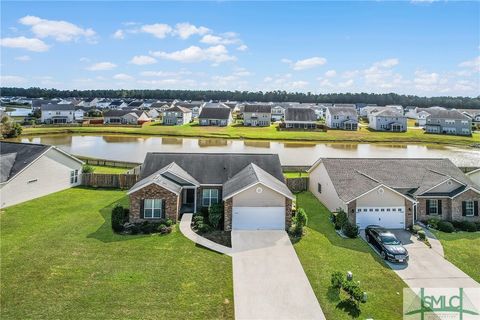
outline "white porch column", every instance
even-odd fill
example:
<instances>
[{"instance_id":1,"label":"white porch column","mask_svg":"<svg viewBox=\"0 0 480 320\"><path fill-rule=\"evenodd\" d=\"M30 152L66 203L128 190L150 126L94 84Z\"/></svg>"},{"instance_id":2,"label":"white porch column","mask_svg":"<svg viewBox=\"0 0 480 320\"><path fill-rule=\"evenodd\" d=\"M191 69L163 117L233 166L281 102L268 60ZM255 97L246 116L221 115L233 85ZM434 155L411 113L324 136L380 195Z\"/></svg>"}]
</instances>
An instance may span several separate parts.
<instances>
[{"instance_id":1,"label":"white porch column","mask_svg":"<svg viewBox=\"0 0 480 320\"><path fill-rule=\"evenodd\" d=\"M194 187L194 211L193 209L194 214L197 213L197 187Z\"/></svg>"}]
</instances>

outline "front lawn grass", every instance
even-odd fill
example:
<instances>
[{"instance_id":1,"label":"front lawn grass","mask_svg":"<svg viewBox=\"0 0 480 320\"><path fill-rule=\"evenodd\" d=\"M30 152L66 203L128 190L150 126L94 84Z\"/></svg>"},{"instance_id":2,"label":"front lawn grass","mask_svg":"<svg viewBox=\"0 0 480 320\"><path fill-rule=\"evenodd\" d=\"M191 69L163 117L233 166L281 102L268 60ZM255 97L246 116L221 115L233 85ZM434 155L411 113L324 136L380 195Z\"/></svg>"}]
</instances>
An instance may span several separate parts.
<instances>
[{"instance_id":1,"label":"front lawn grass","mask_svg":"<svg viewBox=\"0 0 480 320\"><path fill-rule=\"evenodd\" d=\"M223 127L200 126L195 122L181 126L165 126L158 123L147 123L140 127L105 126L67 127L49 127L24 128L22 135L32 135L69 133L90 134L126 134L171 136L240 139L313 141L362 142L366 143L373 142L426 143L460 145L470 145L480 142L480 132L475 132L472 137L431 134L425 134L423 130L411 129L404 133L394 132L375 132L363 127L357 131L331 130L324 132L303 130L295 131L289 130L279 131L276 124L266 127L245 127L239 124Z\"/></svg>"},{"instance_id":2,"label":"front lawn grass","mask_svg":"<svg viewBox=\"0 0 480 320\"><path fill-rule=\"evenodd\" d=\"M302 207L308 215L308 225L305 236L294 245L295 249L315 293L318 299L327 319L350 319L355 318L364 319L368 318L379 319L402 319L402 303L403 289L406 285L379 257L361 238L353 239L343 239L337 235L329 219L329 211L309 192L297 194L297 208ZM361 314L356 314L331 288L331 274L337 270L344 274L348 271L353 271L354 281L360 281L360 287L369 294L367 303L360 305Z\"/></svg>"},{"instance_id":3,"label":"front lawn grass","mask_svg":"<svg viewBox=\"0 0 480 320\"><path fill-rule=\"evenodd\" d=\"M432 230L437 238L440 240L444 250L445 258L451 262L475 280L475 281L480 282L480 256L479 252L480 244L480 232L465 232L447 233L435 230Z\"/></svg>"},{"instance_id":4,"label":"front lawn grass","mask_svg":"<svg viewBox=\"0 0 480 320\"><path fill-rule=\"evenodd\" d=\"M78 188L73 188L5 209L1 214L1 319L218 319L233 318L233 290L230 258L197 246L185 237L176 229L169 235L147 235L125 236L112 233L110 222L111 207L118 202L128 204L125 191Z\"/></svg>"}]
</instances>

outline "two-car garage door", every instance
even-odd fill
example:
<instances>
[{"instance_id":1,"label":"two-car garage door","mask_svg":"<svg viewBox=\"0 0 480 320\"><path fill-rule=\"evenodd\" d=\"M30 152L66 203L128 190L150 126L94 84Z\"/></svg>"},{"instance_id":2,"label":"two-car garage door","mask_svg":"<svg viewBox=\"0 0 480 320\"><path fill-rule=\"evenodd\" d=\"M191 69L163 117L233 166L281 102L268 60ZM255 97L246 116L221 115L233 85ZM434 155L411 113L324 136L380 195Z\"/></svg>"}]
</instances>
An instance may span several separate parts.
<instances>
[{"instance_id":1,"label":"two-car garage door","mask_svg":"<svg viewBox=\"0 0 480 320\"><path fill-rule=\"evenodd\" d=\"M285 230L285 207L233 207L232 212L232 228L235 230Z\"/></svg>"},{"instance_id":2,"label":"two-car garage door","mask_svg":"<svg viewBox=\"0 0 480 320\"><path fill-rule=\"evenodd\" d=\"M400 229L405 228L405 207L357 207L356 218L357 225L362 229L370 225L379 225L385 228Z\"/></svg>"}]
</instances>

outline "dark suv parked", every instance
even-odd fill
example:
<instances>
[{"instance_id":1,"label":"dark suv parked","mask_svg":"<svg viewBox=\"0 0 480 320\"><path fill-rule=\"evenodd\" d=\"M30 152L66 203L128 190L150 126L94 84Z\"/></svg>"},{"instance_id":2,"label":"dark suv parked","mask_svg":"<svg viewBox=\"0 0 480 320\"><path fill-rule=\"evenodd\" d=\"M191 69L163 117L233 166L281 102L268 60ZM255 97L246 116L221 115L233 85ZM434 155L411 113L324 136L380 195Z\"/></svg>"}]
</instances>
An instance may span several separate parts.
<instances>
[{"instance_id":1,"label":"dark suv parked","mask_svg":"<svg viewBox=\"0 0 480 320\"><path fill-rule=\"evenodd\" d=\"M367 242L371 243L379 252L382 258L389 261L402 263L406 263L409 258L408 251L404 248L402 244L396 237L393 233L379 226L375 225L370 225L366 227L365 232Z\"/></svg>"}]
</instances>

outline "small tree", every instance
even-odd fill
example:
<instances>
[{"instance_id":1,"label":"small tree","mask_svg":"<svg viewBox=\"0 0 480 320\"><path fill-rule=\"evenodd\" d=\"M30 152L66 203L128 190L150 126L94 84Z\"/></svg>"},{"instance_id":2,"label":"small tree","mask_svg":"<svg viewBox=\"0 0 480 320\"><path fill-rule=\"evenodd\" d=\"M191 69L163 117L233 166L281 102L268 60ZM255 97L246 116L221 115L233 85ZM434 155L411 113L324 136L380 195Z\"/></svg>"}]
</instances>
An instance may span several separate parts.
<instances>
[{"instance_id":1,"label":"small tree","mask_svg":"<svg viewBox=\"0 0 480 320\"><path fill-rule=\"evenodd\" d=\"M82 172L85 173L93 173L95 170L95 168L87 164L84 164L82 167Z\"/></svg>"},{"instance_id":2,"label":"small tree","mask_svg":"<svg viewBox=\"0 0 480 320\"><path fill-rule=\"evenodd\" d=\"M116 204L112 210L111 217L111 222L112 228L115 232L119 232L123 231L123 226L128 220L128 216L127 212L123 207L122 205L118 204Z\"/></svg>"},{"instance_id":3,"label":"small tree","mask_svg":"<svg viewBox=\"0 0 480 320\"><path fill-rule=\"evenodd\" d=\"M19 136L22 132L22 128L20 124L16 123L14 120L7 116L4 116L1 120L1 125L0 123L1 131L1 136L4 138L15 138Z\"/></svg>"}]
</instances>

